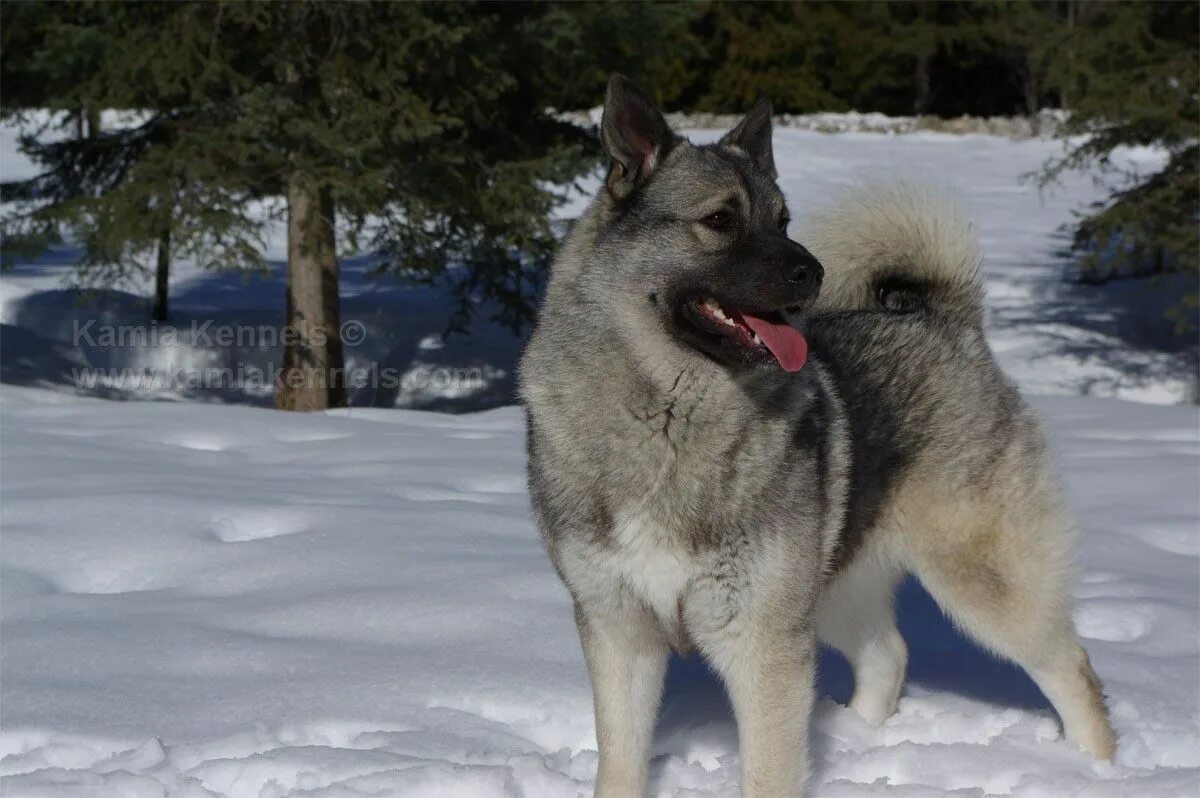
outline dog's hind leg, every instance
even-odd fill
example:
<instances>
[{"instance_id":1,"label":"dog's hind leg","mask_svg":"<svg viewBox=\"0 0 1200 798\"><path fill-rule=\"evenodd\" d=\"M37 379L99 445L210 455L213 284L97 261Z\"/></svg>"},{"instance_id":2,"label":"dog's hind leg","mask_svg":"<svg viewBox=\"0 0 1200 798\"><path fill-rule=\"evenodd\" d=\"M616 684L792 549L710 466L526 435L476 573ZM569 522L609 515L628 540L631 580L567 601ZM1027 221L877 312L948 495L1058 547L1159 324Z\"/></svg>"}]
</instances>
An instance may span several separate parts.
<instances>
[{"instance_id":1,"label":"dog's hind leg","mask_svg":"<svg viewBox=\"0 0 1200 798\"><path fill-rule=\"evenodd\" d=\"M837 574L820 599L816 621L818 637L844 655L850 663L854 678L854 691L849 706L872 725L879 725L894 713L904 679L907 661L907 647L896 626L893 605L895 589L902 572L899 564L877 546L870 551L863 552Z\"/></svg>"},{"instance_id":2,"label":"dog's hind leg","mask_svg":"<svg viewBox=\"0 0 1200 798\"><path fill-rule=\"evenodd\" d=\"M1005 495L1007 500L944 500L937 511L923 513L921 528L911 528L906 536L910 567L951 620L984 646L1024 667L1060 715L1066 736L1098 758L1112 759L1115 742L1100 684L1079 641L1070 616L1069 582L1072 556L1072 536L1052 492L1032 486L1024 496ZM922 502L926 508L939 506L927 497Z\"/></svg>"}]
</instances>

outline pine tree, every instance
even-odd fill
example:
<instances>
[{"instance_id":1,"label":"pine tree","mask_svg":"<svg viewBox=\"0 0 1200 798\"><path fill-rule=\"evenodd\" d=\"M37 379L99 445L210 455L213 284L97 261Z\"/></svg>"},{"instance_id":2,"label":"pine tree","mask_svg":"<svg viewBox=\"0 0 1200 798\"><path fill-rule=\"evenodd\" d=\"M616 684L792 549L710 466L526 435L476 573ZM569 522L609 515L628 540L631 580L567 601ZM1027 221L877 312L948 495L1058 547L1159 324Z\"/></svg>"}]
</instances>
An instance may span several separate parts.
<instances>
[{"instance_id":1,"label":"pine tree","mask_svg":"<svg viewBox=\"0 0 1200 798\"><path fill-rule=\"evenodd\" d=\"M829 89L828 79L836 62L836 47L828 34L833 26L842 19L837 8L824 4L792 2L767 2L763 3L712 3L709 8L713 45L719 54L700 101L702 106L714 110L732 112L747 109L762 92L771 97L775 107L783 111L800 112L847 109L850 103Z\"/></svg>"},{"instance_id":2,"label":"pine tree","mask_svg":"<svg viewBox=\"0 0 1200 798\"><path fill-rule=\"evenodd\" d=\"M545 65L540 79L546 87L546 101L555 108L573 110L595 107L603 97L612 73L621 72L648 89L658 106L674 108L694 80L694 63L704 56L700 38L692 28L700 19L704 6L698 3L652 1L631 3L600 3L554 2L540 28L562 55Z\"/></svg>"},{"instance_id":3,"label":"pine tree","mask_svg":"<svg viewBox=\"0 0 1200 798\"><path fill-rule=\"evenodd\" d=\"M1051 77L1072 100L1070 119L1061 132L1069 148L1066 155L1047 164L1040 177L1044 183L1054 181L1064 170L1094 167L1111 180L1112 194L1080 219L1074 231L1073 248L1079 258L1083 280L1101 282L1123 276L1176 272L1188 274L1192 287L1174 310L1180 328L1194 327L1197 304L1196 276L1200 271L1200 240L1197 235L1200 207L1200 7L1193 3L1095 3L1074 3L1073 25L1054 65ZM1117 149L1128 146L1152 146L1166 151L1166 166L1147 176L1120 166Z\"/></svg>"},{"instance_id":4,"label":"pine tree","mask_svg":"<svg viewBox=\"0 0 1200 798\"><path fill-rule=\"evenodd\" d=\"M23 143L23 151L46 170L35 178L3 185L3 198L18 208L3 221L7 253L36 251L52 241L66 239L77 243L82 251L75 283L85 288L114 286L134 277L153 273L154 295L150 316L153 321L167 320L170 264L179 257L191 257L203 268L266 268L261 253L260 221L243 212L247 194L224 186L219 175L203 177L195 167L198 162L191 155L197 145L170 114L154 114L132 127L96 130L85 137L45 142L45 126L38 125Z\"/></svg>"},{"instance_id":5,"label":"pine tree","mask_svg":"<svg viewBox=\"0 0 1200 798\"><path fill-rule=\"evenodd\" d=\"M153 321L167 320L170 264L175 257L192 257L202 268L262 267L258 221L240 212L247 192L232 189L196 155L208 144L194 133L196 109L188 110L188 67L179 54L197 46L195 29L177 31L169 43L154 26L161 14L149 6L62 3L49 5L7 4L3 7L5 114L23 127L22 151L45 170L33 179L4 183L1 195L16 208L3 221L5 254L36 252L55 240L70 239L82 249L75 283L84 288L109 287L138 276L154 273ZM100 124L100 108L138 108L143 110L106 129Z\"/></svg>"},{"instance_id":6,"label":"pine tree","mask_svg":"<svg viewBox=\"0 0 1200 798\"><path fill-rule=\"evenodd\" d=\"M130 201L104 204L120 241L161 241L165 222L145 208L166 209L175 197L171 243L190 240L181 231L218 245L246 243L240 232L256 230L255 200L270 200L288 223L285 351L276 393L279 408L318 409L345 404L345 378L339 327L337 246L378 252L382 268L411 281L448 281L460 296L460 319L466 319L483 298L495 300L499 320L517 328L531 319L531 287L542 278L553 244L548 215L561 194L546 186L567 185L589 164L586 133L550 117L544 99L549 90L546 76L573 62L551 7L545 4L271 3L223 2L125 5L119 24L101 24L105 56L96 72L97 96L120 107L149 108L152 121L130 132L99 136L116 151L110 191L122 190ZM71 190L69 172L77 147L46 148L47 174L25 187L27 199L65 206L86 193L80 227L103 231L94 191ZM217 215L189 212L201 196L208 196ZM121 95L121 84L136 86L136 96ZM133 217L147 218L146 235Z\"/></svg>"},{"instance_id":7,"label":"pine tree","mask_svg":"<svg viewBox=\"0 0 1200 798\"><path fill-rule=\"evenodd\" d=\"M1052 62L1064 48L1068 31L1063 8L1053 3L1028 0L991 0L975 6L973 25L978 32L980 46L996 56L1006 67L1004 72L1021 98L1021 107L1017 110L1030 119L1036 133L1037 116L1048 94L1048 80Z\"/></svg>"},{"instance_id":8,"label":"pine tree","mask_svg":"<svg viewBox=\"0 0 1200 798\"><path fill-rule=\"evenodd\" d=\"M854 109L901 114L928 112L936 94L933 77L934 61L948 36L943 17L952 17L956 10L946 3L813 2L709 3L695 29L705 43L703 57L690 63L696 77L687 94L694 97L701 108L733 112L748 107L761 92L769 95L778 110L797 113Z\"/></svg>"}]
</instances>

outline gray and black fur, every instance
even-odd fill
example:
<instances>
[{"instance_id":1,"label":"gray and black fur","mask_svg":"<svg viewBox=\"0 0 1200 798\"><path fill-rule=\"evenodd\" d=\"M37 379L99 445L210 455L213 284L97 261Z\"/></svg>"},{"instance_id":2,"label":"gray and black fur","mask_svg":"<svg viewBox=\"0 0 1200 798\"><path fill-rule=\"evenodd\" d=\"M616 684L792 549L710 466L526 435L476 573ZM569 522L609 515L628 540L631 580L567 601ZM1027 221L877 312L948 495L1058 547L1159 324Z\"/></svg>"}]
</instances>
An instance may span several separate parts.
<instances>
[{"instance_id":1,"label":"gray and black fur","mask_svg":"<svg viewBox=\"0 0 1200 798\"><path fill-rule=\"evenodd\" d=\"M1097 682L1071 626L1067 591L1072 539L1037 423L992 358L981 329L979 277L972 241L938 237L939 225L895 188L882 225L840 228L835 214L813 244L825 266L787 235L788 210L775 181L769 104L762 100L719 144L698 147L675 135L641 92L619 76L609 86L601 135L612 162L605 186L565 241L554 265L540 321L521 363L520 384L528 415L530 493L544 543L571 596L595 697L600 797L643 795L650 741L669 650L698 649L724 678L739 722L744 796L799 795L808 773L806 738L817 636L846 653L856 676L852 707L876 724L894 711L907 659L890 606L895 585L905 570L915 573L954 620L984 644L1024 665L1058 708L1069 736L1097 755L1111 757L1113 741ZM798 373L785 373L767 348L705 314L713 306L762 318L790 318L807 332L811 357ZM840 306L826 300L821 280L834 285ZM902 284L903 301L879 289Z\"/></svg>"},{"instance_id":2,"label":"gray and black fur","mask_svg":"<svg viewBox=\"0 0 1200 798\"><path fill-rule=\"evenodd\" d=\"M910 312L923 310L949 314L976 325L982 323L983 287L979 265L980 257L972 223L947 193L924 186L914 186L899 182L876 181L853 189L802 222L800 236L820 261L838 265L829 273L812 313L852 309Z\"/></svg>"}]
</instances>

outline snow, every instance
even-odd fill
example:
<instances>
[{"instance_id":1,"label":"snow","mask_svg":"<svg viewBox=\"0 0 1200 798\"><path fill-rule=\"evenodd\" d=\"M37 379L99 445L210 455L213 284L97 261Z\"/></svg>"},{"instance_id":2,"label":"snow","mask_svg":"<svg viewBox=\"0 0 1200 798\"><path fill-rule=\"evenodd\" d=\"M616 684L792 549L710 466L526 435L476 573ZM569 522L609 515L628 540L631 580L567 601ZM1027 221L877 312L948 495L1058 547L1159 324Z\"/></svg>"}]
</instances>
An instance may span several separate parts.
<instances>
[{"instance_id":1,"label":"snow","mask_svg":"<svg viewBox=\"0 0 1200 798\"><path fill-rule=\"evenodd\" d=\"M967 116L945 119L934 116L891 116L877 112L822 112L802 114L774 114L773 121L775 128L789 128L827 133L865 132L884 134L907 134L924 130L930 130L960 134L977 133L1019 138L1054 136L1070 115L1061 109L1042 108L1033 121L1024 116L989 117ZM730 129L741 119L738 115L701 112L666 113L667 122L675 129ZM558 118L584 126L599 126L603 115L603 106L598 106L587 110L560 113Z\"/></svg>"},{"instance_id":2,"label":"snow","mask_svg":"<svg viewBox=\"0 0 1200 798\"><path fill-rule=\"evenodd\" d=\"M209 347L190 330L190 321L216 318L223 325L269 325L281 316L281 276L213 275L180 265L174 285L175 326L187 335L170 346L83 346L72 340L75 322L138 323L145 311L139 284L106 294L101 307L81 305L61 284L76 254L66 247L0 276L3 334L0 421L3 535L0 541L0 791L6 796L497 796L529 798L590 795L596 760L590 692L567 597L540 546L524 492L523 416L508 403L517 338L486 324L469 336L441 336L451 305L433 289L412 290L370 276L368 259L350 259L344 271L346 317L367 330L353 362L388 362L408 375L421 368L479 368L482 378L465 387L427 386L356 394L359 407L314 416L265 410L266 394L212 387L80 390L70 369L83 366L179 368L279 359L272 346ZM1097 763L1061 739L1055 715L1027 676L962 639L917 584L904 584L897 605L912 655L899 714L873 729L842 705L851 689L848 668L834 654L823 655L812 735L818 796L1192 796L1200 792L1200 423L1182 350L1163 343L1153 312L1161 286L1130 302L1129 287L1093 292L1063 281L1058 227L1100 191L1083 175L1044 195L1017 180L1060 146L1050 141L923 133L899 136L780 129L776 143L782 183L797 219L840 187L885 170L956 187L977 220L987 263L990 338L1003 363L1043 413L1082 531L1075 620L1110 700L1119 740L1115 763ZM703 798L738 794L737 732L721 686L700 661L673 659L654 747L652 795ZM0 167L7 179L24 168L9 135L0 135ZM1152 168L1159 154L1129 150L1122 158ZM449 416L397 406L478 411Z\"/></svg>"},{"instance_id":3,"label":"snow","mask_svg":"<svg viewBox=\"0 0 1200 798\"><path fill-rule=\"evenodd\" d=\"M458 416L399 410L355 409L311 417L237 406L110 402L4 385L2 399L4 678L0 769L6 795L402 795L561 796L587 792L595 762L589 689L565 592L545 559L527 509L523 483L523 421L516 407ZM1084 531L1076 620L1106 688L1121 742L1115 765L1097 763L1058 738L1057 721L1027 677L966 644L914 584L901 591L901 627L912 647L910 680L898 714L876 730L828 697L821 701L814 724L818 795L934 796L965 789L967 795L1187 795L1200 783L1198 716L1196 481L1200 459L1195 409L1076 397L1040 398ZM736 731L720 686L699 662L674 661L655 749L656 795L734 795L737 782ZM849 676L832 655L823 663L822 690L845 700Z\"/></svg>"}]
</instances>

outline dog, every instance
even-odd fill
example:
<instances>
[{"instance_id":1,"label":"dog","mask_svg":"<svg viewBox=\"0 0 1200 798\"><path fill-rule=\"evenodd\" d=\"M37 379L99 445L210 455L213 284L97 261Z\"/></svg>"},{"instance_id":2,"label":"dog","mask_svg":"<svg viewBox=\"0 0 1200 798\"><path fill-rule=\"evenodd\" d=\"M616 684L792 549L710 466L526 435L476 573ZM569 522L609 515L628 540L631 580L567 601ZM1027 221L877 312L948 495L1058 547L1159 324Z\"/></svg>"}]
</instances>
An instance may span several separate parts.
<instances>
[{"instance_id":1,"label":"dog","mask_svg":"<svg viewBox=\"0 0 1200 798\"><path fill-rule=\"evenodd\" d=\"M1069 738L1097 757L1111 758L1114 743L1101 688L1073 627L1068 589L1073 555L1072 531L1038 422L996 364L982 333L982 288L970 224L930 194L896 188L860 194L813 218L806 247L788 238L789 213L775 178L770 102L762 100L715 145L696 146L673 132L648 97L618 75L609 83L600 134L609 163L605 184L563 241L552 267L539 320L521 360L518 383L528 422L528 479L532 506L547 553L570 594L594 697L599 760L596 796L643 796L650 748L669 653L699 650L727 685L739 732L743 795L754 798L800 795L809 773L807 739L818 638L845 654L856 679L851 708L875 725L894 712L905 674L906 648L894 622L893 593L903 573L914 573L957 625L987 648L1022 665L1056 707Z\"/></svg>"}]
</instances>

